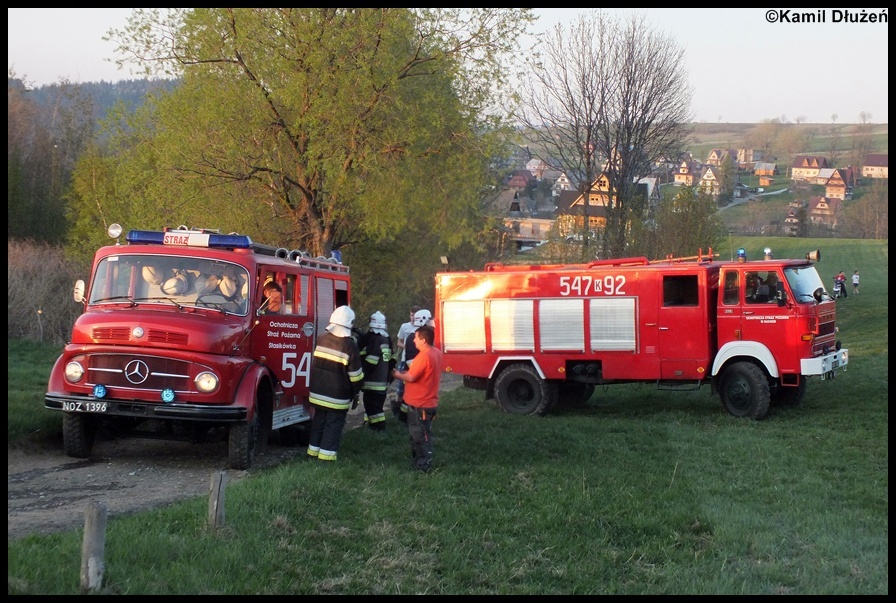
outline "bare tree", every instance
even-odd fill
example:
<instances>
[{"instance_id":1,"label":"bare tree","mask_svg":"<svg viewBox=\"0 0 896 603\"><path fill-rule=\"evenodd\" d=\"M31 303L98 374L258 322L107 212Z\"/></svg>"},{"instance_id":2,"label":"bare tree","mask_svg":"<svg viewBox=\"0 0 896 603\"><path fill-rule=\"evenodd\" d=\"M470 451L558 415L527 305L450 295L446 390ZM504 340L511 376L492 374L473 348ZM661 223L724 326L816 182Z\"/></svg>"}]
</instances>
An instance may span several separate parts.
<instances>
[{"instance_id":1,"label":"bare tree","mask_svg":"<svg viewBox=\"0 0 896 603\"><path fill-rule=\"evenodd\" d=\"M758 149L762 151L764 157L768 157L772 155L777 140L782 128L782 124L778 118L765 119L748 131L746 135L748 146L754 149Z\"/></svg>"},{"instance_id":2,"label":"bare tree","mask_svg":"<svg viewBox=\"0 0 896 603\"><path fill-rule=\"evenodd\" d=\"M587 248L593 184L599 175L604 174L609 186L603 195L606 223L602 240L602 257L619 257L626 252L628 227L633 220L641 220L646 207L637 192L637 181L650 174L658 159L678 156L685 141L692 116L690 112L691 90L686 78L684 51L672 39L653 30L642 16L634 15L626 20L615 19L600 11L582 15L566 29L562 24L542 36L543 58L537 55L530 63L532 76L525 87L521 120L530 130L545 162L568 175L584 192L583 235Z\"/></svg>"},{"instance_id":3,"label":"bare tree","mask_svg":"<svg viewBox=\"0 0 896 603\"><path fill-rule=\"evenodd\" d=\"M845 208L842 232L844 236L867 239L888 239L888 180L876 180L865 194Z\"/></svg>"},{"instance_id":4,"label":"bare tree","mask_svg":"<svg viewBox=\"0 0 896 603\"><path fill-rule=\"evenodd\" d=\"M828 154L832 165L837 165L841 156L843 153L842 142L840 129L833 124L830 129L830 133L828 139Z\"/></svg>"},{"instance_id":5,"label":"bare tree","mask_svg":"<svg viewBox=\"0 0 896 603\"><path fill-rule=\"evenodd\" d=\"M807 147L807 136L804 129L790 124L785 124L779 132L775 145L783 150L786 154L788 162L792 163L794 156Z\"/></svg>"}]
</instances>

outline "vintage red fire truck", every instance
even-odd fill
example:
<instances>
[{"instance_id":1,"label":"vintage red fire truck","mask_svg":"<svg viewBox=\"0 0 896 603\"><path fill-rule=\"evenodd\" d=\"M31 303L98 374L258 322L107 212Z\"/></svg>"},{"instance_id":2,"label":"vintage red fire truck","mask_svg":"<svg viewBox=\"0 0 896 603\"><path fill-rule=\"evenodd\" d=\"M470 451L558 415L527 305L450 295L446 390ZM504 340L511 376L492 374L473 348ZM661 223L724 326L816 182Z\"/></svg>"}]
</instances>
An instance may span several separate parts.
<instances>
[{"instance_id":1,"label":"vintage red fire truck","mask_svg":"<svg viewBox=\"0 0 896 603\"><path fill-rule=\"evenodd\" d=\"M64 448L69 457L89 458L100 427L113 434L206 442L227 437L230 468L250 468L256 450L264 447L271 432L277 429L285 441L298 444L313 413L308 401L309 368L317 334L323 331L334 308L350 304L350 275L335 253L330 259L255 243L248 236L181 227L159 231L130 230L125 243L102 247L96 252L89 283L75 283L75 300L85 306L73 327L71 339L52 368L44 406L63 413ZM271 280L282 288L282 305L278 313L269 311L262 287ZM118 239L121 228L114 224L109 234Z\"/></svg>"},{"instance_id":2,"label":"vintage red fire truck","mask_svg":"<svg viewBox=\"0 0 896 603\"><path fill-rule=\"evenodd\" d=\"M437 273L436 280L436 314L437 344L444 352L444 371L463 375L465 386L485 390L487 399L496 399L502 409L515 414L546 414L557 400L573 403L588 400L598 385L649 382L661 389L696 389L708 382L731 416L764 419L771 404L796 405L803 401L808 377L832 378L848 365L848 352L837 338L836 307L813 264L821 257L818 250L801 259L775 260L768 248L764 260L748 261L742 249L735 261L717 261L712 251L692 257L651 261L644 257L607 260L571 265L486 265L482 271Z\"/></svg>"}]
</instances>

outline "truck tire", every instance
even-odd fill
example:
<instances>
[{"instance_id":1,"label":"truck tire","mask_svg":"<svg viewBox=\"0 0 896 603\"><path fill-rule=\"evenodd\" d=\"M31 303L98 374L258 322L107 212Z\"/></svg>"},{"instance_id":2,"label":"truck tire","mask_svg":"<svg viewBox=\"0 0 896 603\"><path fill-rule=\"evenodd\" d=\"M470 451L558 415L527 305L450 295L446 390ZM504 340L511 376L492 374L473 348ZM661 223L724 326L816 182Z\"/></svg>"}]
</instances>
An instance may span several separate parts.
<instances>
[{"instance_id":1,"label":"truck tire","mask_svg":"<svg viewBox=\"0 0 896 603\"><path fill-rule=\"evenodd\" d=\"M733 416L741 418L763 419L767 414L770 402L770 390L766 376L760 368L749 362L738 362L733 364L725 370L721 380L720 393L723 405L726 411Z\"/></svg>"},{"instance_id":2,"label":"truck tire","mask_svg":"<svg viewBox=\"0 0 896 603\"><path fill-rule=\"evenodd\" d=\"M805 397L807 386L807 379L801 378L798 387L786 387L778 385L772 388L771 399L772 404L778 406L795 407L801 405Z\"/></svg>"},{"instance_id":3,"label":"truck tire","mask_svg":"<svg viewBox=\"0 0 896 603\"><path fill-rule=\"evenodd\" d=\"M241 470L246 470L250 468L254 459L255 452L258 439L258 414L256 413L250 422L232 424L229 428L228 443L228 450L229 464L232 469Z\"/></svg>"},{"instance_id":4,"label":"truck tire","mask_svg":"<svg viewBox=\"0 0 896 603\"><path fill-rule=\"evenodd\" d=\"M99 422L97 418L87 414L71 413L63 413L63 432L64 448L67 455L76 458L89 458L96 436Z\"/></svg>"},{"instance_id":5,"label":"truck tire","mask_svg":"<svg viewBox=\"0 0 896 603\"><path fill-rule=\"evenodd\" d=\"M548 413L558 398L558 385L554 382L542 380L531 365L524 363L517 363L509 366L503 370L497 378L495 384L495 396L502 409L510 414L529 415L544 415Z\"/></svg>"},{"instance_id":6,"label":"truck tire","mask_svg":"<svg viewBox=\"0 0 896 603\"><path fill-rule=\"evenodd\" d=\"M569 406L580 406L586 403L591 397L595 390L595 385L571 381L559 383L558 402Z\"/></svg>"}]
</instances>

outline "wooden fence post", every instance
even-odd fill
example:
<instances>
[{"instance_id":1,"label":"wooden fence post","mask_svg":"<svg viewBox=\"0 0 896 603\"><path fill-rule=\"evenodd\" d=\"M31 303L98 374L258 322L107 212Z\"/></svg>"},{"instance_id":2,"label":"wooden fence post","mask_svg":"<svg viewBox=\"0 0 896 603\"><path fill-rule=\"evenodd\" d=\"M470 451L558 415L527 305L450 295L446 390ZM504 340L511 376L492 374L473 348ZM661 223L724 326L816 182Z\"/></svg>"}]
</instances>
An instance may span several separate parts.
<instances>
[{"instance_id":1,"label":"wooden fence post","mask_svg":"<svg viewBox=\"0 0 896 603\"><path fill-rule=\"evenodd\" d=\"M105 535L107 519L107 507L102 503L95 501L91 501L85 511L85 526L82 544L82 550L80 584L82 592L90 594L98 593L102 589L102 585L105 567L104 553L105 545Z\"/></svg>"},{"instance_id":2,"label":"wooden fence post","mask_svg":"<svg viewBox=\"0 0 896 603\"><path fill-rule=\"evenodd\" d=\"M208 512L208 519L209 525L216 528L221 527L225 524L225 489L227 481L226 471L219 471L211 476Z\"/></svg>"}]
</instances>

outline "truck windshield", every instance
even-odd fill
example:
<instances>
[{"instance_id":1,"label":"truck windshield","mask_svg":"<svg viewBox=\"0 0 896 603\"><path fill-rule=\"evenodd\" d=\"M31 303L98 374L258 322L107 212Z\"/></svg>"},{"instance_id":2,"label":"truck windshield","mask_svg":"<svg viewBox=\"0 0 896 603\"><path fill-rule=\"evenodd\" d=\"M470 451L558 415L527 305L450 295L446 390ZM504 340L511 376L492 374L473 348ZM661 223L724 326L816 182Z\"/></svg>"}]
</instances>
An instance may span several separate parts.
<instances>
[{"instance_id":1,"label":"truck windshield","mask_svg":"<svg viewBox=\"0 0 896 603\"><path fill-rule=\"evenodd\" d=\"M793 294L794 298L797 303L811 303L815 301L814 294L820 288L822 292L820 301L826 301L832 299L825 289L822 280L814 266L810 265L806 266L784 268L785 277Z\"/></svg>"},{"instance_id":2,"label":"truck windshield","mask_svg":"<svg viewBox=\"0 0 896 603\"><path fill-rule=\"evenodd\" d=\"M118 255L105 258L98 264L90 288L88 304L113 304L128 303L132 305L157 304L210 308L224 312L245 315L248 309L248 271L241 266L217 260L189 257L146 255Z\"/></svg>"}]
</instances>

